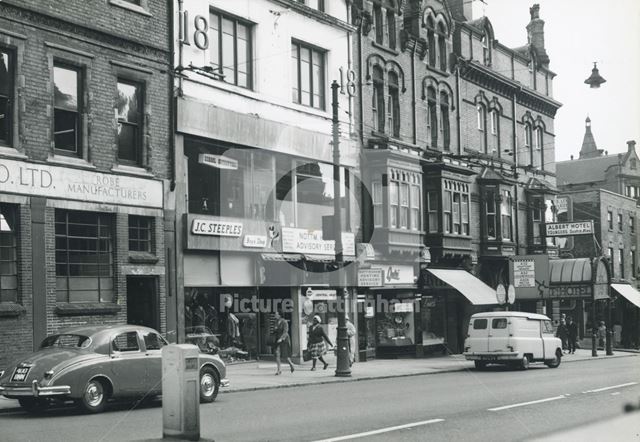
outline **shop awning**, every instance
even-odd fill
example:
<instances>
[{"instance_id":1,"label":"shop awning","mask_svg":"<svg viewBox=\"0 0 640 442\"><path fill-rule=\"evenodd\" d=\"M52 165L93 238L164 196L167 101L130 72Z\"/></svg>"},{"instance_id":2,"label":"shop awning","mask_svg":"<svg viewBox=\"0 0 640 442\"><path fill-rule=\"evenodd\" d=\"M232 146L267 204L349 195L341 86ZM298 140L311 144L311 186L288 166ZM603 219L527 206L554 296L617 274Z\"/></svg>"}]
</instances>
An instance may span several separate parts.
<instances>
[{"instance_id":1,"label":"shop awning","mask_svg":"<svg viewBox=\"0 0 640 442\"><path fill-rule=\"evenodd\" d=\"M590 258L579 258L577 259L565 259L549 260L550 284L592 284L592 264Z\"/></svg>"},{"instance_id":2,"label":"shop awning","mask_svg":"<svg viewBox=\"0 0 640 442\"><path fill-rule=\"evenodd\" d=\"M612 288L618 293L629 301L635 305L640 308L640 292L632 286L628 284L611 284L611 288Z\"/></svg>"},{"instance_id":3,"label":"shop awning","mask_svg":"<svg viewBox=\"0 0 640 442\"><path fill-rule=\"evenodd\" d=\"M301 261L303 259L303 255L299 254L274 253L262 253L261 256L262 260L266 261L295 262Z\"/></svg>"},{"instance_id":4,"label":"shop awning","mask_svg":"<svg viewBox=\"0 0 640 442\"><path fill-rule=\"evenodd\" d=\"M488 305L497 304L496 291L471 274L464 270L448 269L427 269L430 273L450 286L457 290L467 298L473 305Z\"/></svg>"}]
</instances>

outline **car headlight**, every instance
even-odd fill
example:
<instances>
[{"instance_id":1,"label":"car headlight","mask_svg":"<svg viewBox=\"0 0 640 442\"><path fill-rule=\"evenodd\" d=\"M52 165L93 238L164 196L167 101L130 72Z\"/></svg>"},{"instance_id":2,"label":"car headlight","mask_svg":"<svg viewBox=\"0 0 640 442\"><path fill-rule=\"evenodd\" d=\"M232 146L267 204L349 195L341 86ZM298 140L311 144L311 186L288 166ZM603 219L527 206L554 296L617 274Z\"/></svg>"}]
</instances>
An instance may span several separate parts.
<instances>
[{"instance_id":1,"label":"car headlight","mask_svg":"<svg viewBox=\"0 0 640 442\"><path fill-rule=\"evenodd\" d=\"M49 370L44 373L44 379L51 379L54 373L54 371L53 370Z\"/></svg>"}]
</instances>

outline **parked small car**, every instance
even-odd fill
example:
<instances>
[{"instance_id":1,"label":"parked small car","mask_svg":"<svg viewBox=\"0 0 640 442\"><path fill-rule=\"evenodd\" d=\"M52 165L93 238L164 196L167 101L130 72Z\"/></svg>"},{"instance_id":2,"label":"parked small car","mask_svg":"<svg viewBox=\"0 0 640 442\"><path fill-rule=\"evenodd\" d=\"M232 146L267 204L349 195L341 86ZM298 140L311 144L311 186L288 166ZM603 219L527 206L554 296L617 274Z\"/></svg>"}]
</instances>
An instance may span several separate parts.
<instances>
[{"instance_id":1,"label":"parked small car","mask_svg":"<svg viewBox=\"0 0 640 442\"><path fill-rule=\"evenodd\" d=\"M464 346L464 355L467 360L473 360L477 369L484 369L487 364L503 364L528 369L530 362L544 362L548 367L555 368L560 365L562 356L562 343L554 334L554 330L550 319L545 315L522 312L505 311L507 312L492 312L478 313L471 316L466 340Z\"/></svg>"},{"instance_id":2,"label":"parked small car","mask_svg":"<svg viewBox=\"0 0 640 442\"><path fill-rule=\"evenodd\" d=\"M87 326L68 329L44 339L38 351L15 362L0 372L0 394L8 398L17 399L22 407L30 411L41 410L51 402L73 400L88 412L96 413L104 409L108 398L152 396L161 394L162 382L162 368L161 349L168 343L156 330L142 326L119 325L115 326ZM226 366L216 354L199 354L200 374L200 402L213 402L221 386L226 386L230 383L226 378Z\"/></svg>"}]
</instances>

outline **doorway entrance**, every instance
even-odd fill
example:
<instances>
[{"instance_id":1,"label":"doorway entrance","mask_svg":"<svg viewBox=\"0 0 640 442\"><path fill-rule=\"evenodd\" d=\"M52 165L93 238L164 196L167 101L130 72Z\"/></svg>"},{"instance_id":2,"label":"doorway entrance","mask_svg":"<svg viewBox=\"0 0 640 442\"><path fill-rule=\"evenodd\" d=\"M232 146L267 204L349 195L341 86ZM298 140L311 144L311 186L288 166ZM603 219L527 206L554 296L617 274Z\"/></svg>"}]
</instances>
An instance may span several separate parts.
<instances>
[{"instance_id":1,"label":"doorway entrance","mask_svg":"<svg viewBox=\"0 0 640 442\"><path fill-rule=\"evenodd\" d=\"M157 281L157 277L153 276L127 276L127 323L130 324L146 326L159 330L159 318Z\"/></svg>"}]
</instances>

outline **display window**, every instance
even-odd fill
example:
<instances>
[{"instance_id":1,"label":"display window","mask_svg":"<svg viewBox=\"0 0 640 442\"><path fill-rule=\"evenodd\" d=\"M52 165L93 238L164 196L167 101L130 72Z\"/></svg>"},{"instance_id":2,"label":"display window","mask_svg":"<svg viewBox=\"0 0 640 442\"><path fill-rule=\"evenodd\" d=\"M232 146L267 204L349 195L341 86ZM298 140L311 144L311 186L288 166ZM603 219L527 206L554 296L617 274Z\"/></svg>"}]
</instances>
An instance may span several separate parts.
<instances>
[{"instance_id":1,"label":"display window","mask_svg":"<svg viewBox=\"0 0 640 442\"><path fill-rule=\"evenodd\" d=\"M422 346L443 345L445 342L445 331L446 327L445 304L444 299L440 297L428 296L424 296L421 301L420 308L420 315L422 335Z\"/></svg>"},{"instance_id":2,"label":"display window","mask_svg":"<svg viewBox=\"0 0 640 442\"><path fill-rule=\"evenodd\" d=\"M403 300L405 301L393 303L389 307L389 311L379 312L376 321L376 327L378 346L389 346L393 347L415 345L414 305L413 300Z\"/></svg>"}]
</instances>

